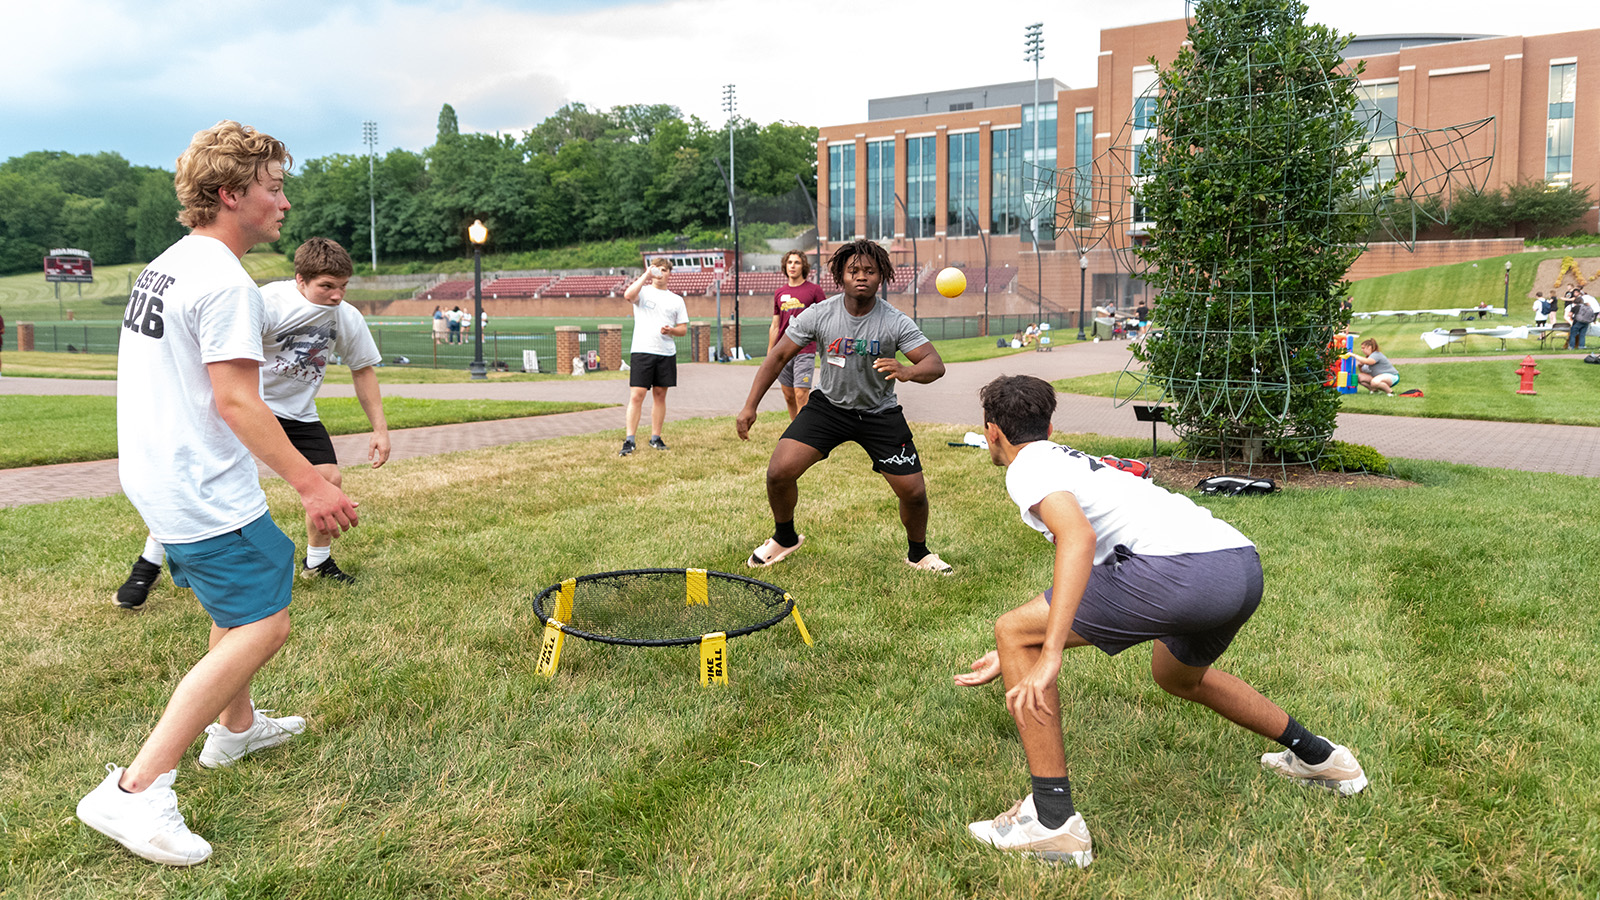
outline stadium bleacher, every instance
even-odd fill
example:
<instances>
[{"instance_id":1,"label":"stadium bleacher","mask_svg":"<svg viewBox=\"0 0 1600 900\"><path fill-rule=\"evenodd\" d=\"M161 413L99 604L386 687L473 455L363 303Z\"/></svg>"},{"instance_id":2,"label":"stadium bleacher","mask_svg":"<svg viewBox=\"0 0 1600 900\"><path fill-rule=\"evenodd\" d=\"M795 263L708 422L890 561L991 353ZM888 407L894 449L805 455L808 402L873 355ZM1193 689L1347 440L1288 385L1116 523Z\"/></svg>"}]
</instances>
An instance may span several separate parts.
<instances>
[{"instance_id":1,"label":"stadium bleacher","mask_svg":"<svg viewBox=\"0 0 1600 900\"><path fill-rule=\"evenodd\" d=\"M514 297L535 297L544 289L558 280L558 276L540 276L538 277L502 277L484 284L483 289L484 296L513 298Z\"/></svg>"},{"instance_id":2,"label":"stadium bleacher","mask_svg":"<svg viewBox=\"0 0 1600 900\"><path fill-rule=\"evenodd\" d=\"M442 282L422 292L421 299L432 300L438 302L449 302L463 300L472 296L473 282L469 280L450 280Z\"/></svg>"},{"instance_id":3,"label":"stadium bleacher","mask_svg":"<svg viewBox=\"0 0 1600 900\"><path fill-rule=\"evenodd\" d=\"M585 275L571 275L562 277L542 290L540 296L551 297L599 297L617 295L634 279L624 276L607 275L603 276Z\"/></svg>"}]
</instances>

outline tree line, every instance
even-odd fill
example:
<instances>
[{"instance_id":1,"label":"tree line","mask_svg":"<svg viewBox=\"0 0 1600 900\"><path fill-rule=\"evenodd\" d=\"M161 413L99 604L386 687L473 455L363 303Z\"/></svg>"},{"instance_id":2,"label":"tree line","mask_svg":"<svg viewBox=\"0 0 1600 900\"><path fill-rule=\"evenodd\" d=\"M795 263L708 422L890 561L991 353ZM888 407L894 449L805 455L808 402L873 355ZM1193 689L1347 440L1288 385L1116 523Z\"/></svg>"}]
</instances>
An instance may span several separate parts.
<instances>
[{"instance_id":1,"label":"tree line","mask_svg":"<svg viewBox=\"0 0 1600 900\"><path fill-rule=\"evenodd\" d=\"M435 143L419 153L396 148L372 160L372 188L376 198L377 254L382 259L440 259L468 249L466 226L480 218L490 227L489 250L513 252L700 228L727 221L728 193L717 166L728 169L729 133L664 104L619 106L601 111L570 103L521 136L461 132L452 106L441 108ZM49 249L66 246L87 250L100 265L149 260L186 232L176 221L178 207L169 170L132 165L115 152L86 155L40 151L0 162L0 274L38 270ZM732 130L736 202L741 216L764 221L810 222L811 214L801 191L814 196L817 128L780 122L764 125L737 119ZM278 249L291 250L309 236L323 236L339 241L359 261L371 255L368 157L348 153L295 161L285 188L292 205Z\"/></svg>"},{"instance_id":2,"label":"tree line","mask_svg":"<svg viewBox=\"0 0 1600 900\"><path fill-rule=\"evenodd\" d=\"M42 259L51 249L65 247L86 250L100 265L149 260L187 232L176 220L179 208L172 182L173 173L155 168L133 165L115 152L84 155L37 150L0 163L0 274L41 270Z\"/></svg>"}]
</instances>

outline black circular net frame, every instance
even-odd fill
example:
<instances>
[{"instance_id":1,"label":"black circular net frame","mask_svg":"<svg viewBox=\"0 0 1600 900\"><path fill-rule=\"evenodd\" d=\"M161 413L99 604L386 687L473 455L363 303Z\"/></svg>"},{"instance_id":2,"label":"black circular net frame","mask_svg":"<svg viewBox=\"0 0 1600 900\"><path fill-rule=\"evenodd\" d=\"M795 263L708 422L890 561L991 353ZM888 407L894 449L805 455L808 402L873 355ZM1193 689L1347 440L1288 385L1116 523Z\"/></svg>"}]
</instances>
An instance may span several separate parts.
<instances>
[{"instance_id":1,"label":"black circular net frame","mask_svg":"<svg viewBox=\"0 0 1600 900\"><path fill-rule=\"evenodd\" d=\"M591 574L575 577L570 621L559 622L564 633L587 640L629 646L673 646L698 644L704 635L721 632L730 638L755 632L777 624L792 612L795 602L785 591L771 584L743 576L706 570L655 568ZM544 625L554 620L563 582L543 589L533 600L534 611ZM705 602L690 602L692 572L702 572L705 580Z\"/></svg>"}]
</instances>

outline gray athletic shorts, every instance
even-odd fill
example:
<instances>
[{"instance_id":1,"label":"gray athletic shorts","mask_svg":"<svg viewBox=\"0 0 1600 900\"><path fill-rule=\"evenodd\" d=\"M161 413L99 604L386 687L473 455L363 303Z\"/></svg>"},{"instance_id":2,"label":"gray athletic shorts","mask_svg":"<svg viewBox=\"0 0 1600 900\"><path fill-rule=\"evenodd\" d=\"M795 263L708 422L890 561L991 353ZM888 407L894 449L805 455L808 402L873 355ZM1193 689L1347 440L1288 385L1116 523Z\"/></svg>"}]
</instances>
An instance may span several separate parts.
<instances>
[{"instance_id":1,"label":"gray athletic shorts","mask_svg":"<svg viewBox=\"0 0 1600 900\"><path fill-rule=\"evenodd\" d=\"M811 353L801 353L794 357L779 370L778 381L781 387L809 390L812 388L815 355Z\"/></svg>"},{"instance_id":2,"label":"gray athletic shorts","mask_svg":"<svg viewBox=\"0 0 1600 900\"><path fill-rule=\"evenodd\" d=\"M1110 656L1148 640L1160 639L1180 663L1196 667L1210 666L1224 651L1261 602L1264 580L1258 554L1254 546L1175 556L1138 556L1119 545L1112 558L1094 567L1071 629ZM1049 603L1053 592L1047 589L1044 596Z\"/></svg>"}]
</instances>

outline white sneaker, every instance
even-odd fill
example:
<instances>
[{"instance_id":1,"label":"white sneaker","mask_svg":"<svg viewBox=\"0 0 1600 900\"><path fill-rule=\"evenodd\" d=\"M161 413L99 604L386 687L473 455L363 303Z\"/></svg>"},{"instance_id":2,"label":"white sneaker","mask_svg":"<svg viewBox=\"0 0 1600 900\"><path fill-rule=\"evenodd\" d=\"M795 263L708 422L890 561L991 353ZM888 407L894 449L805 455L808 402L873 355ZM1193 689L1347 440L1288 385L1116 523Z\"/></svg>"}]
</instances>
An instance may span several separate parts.
<instances>
[{"instance_id":1,"label":"white sneaker","mask_svg":"<svg viewBox=\"0 0 1600 900\"><path fill-rule=\"evenodd\" d=\"M1345 746L1334 744L1332 754L1321 764L1311 765L1301 760L1290 750L1264 754L1261 758L1262 765L1277 774L1304 784L1334 790L1344 796L1349 796L1359 792L1368 784L1368 780L1353 753Z\"/></svg>"},{"instance_id":2,"label":"white sneaker","mask_svg":"<svg viewBox=\"0 0 1600 900\"><path fill-rule=\"evenodd\" d=\"M247 754L283 744L304 731L306 721L303 717L293 716L274 718L265 714L271 710L255 709L252 727L241 733L233 732L218 722L206 727L207 739L200 752L198 762L203 767L212 768L229 766Z\"/></svg>"},{"instance_id":3,"label":"white sneaker","mask_svg":"<svg viewBox=\"0 0 1600 900\"><path fill-rule=\"evenodd\" d=\"M1019 852L1055 862L1069 861L1081 868L1089 865L1093 859L1090 833L1082 816L1076 813L1057 829L1047 829L1039 822L1033 796L1031 792L1022 802L1014 814L1009 812L994 819L971 823L967 827L975 838L999 849Z\"/></svg>"},{"instance_id":4,"label":"white sneaker","mask_svg":"<svg viewBox=\"0 0 1600 900\"><path fill-rule=\"evenodd\" d=\"M205 861L213 852L209 843L189 830L179 809L173 785L177 772L173 770L161 775L144 792L128 793L119 788L119 780L126 769L108 764L106 777L100 785L80 800L76 808L77 818L86 825L118 842L137 856L154 862L175 866L191 866Z\"/></svg>"}]
</instances>

